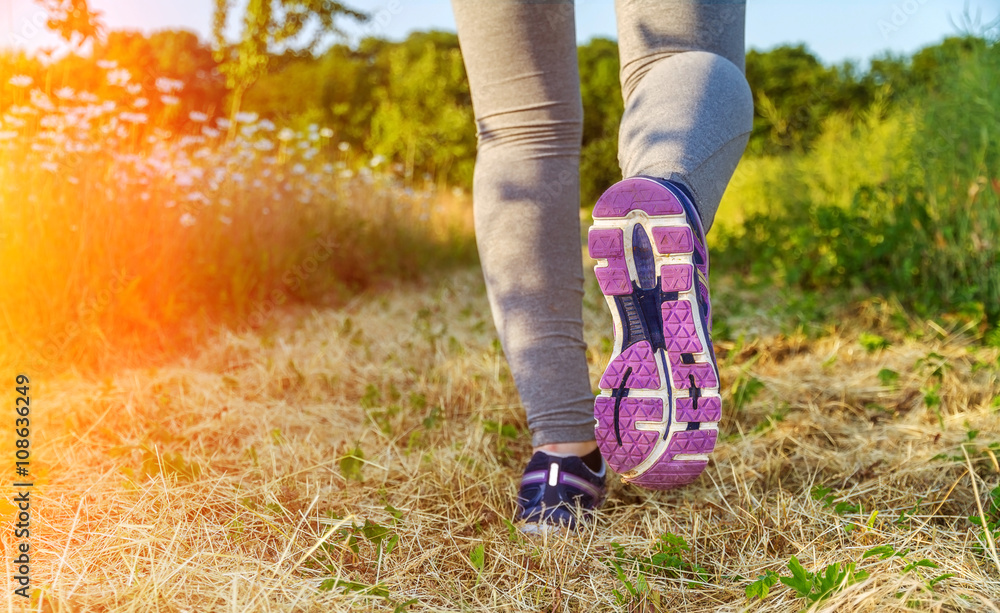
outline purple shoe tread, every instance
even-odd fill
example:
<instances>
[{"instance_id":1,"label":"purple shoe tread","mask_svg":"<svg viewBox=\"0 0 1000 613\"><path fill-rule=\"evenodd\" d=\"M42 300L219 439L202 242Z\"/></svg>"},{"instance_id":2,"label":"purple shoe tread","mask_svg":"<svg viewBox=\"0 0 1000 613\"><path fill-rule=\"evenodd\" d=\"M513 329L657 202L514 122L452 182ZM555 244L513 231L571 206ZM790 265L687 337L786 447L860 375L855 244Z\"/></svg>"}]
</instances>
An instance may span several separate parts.
<instances>
[{"instance_id":1,"label":"purple shoe tread","mask_svg":"<svg viewBox=\"0 0 1000 613\"><path fill-rule=\"evenodd\" d=\"M684 300L673 302L664 302L661 307L663 330L667 353L697 353L704 350L695 326L691 303Z\"/></svg>"},{"instance_id":2,"label":"purple shoe tread","mask_svg":"<svg viewBox=\"0 0 1000 613\"><path fill-rule=\"evenodd\" d=\"M666 265L661 267L661 290L665 292L681 292L691 290L693 281L693 267L689 264L680 264L676 265Z\"/></svg>"},{"instance_id":3,"label":"purple shoe tread","mask_svg":"<svg viewBox=\"0 0 1000 613\"><path fill-rule=\"evenodd\" d=\"M620 473L630 470L642 462L656 445L659 436L658 432L637 430L634 426L636 421L663 421L663 401L657 398L623 398L619 404L619 431L623 445L618 445L614 427L614 408L615 402L614 398L598 397L595 403L595 411L598 421L596 432L598 444L602 454L611 468Z\"/></svg>"},{"instance_id":4,"label":"purple shoe tread","mask_svg":"<svg viewBox=\"0 0 1000 613\"><path fill-rule=\"evenodd\" d=\"M712 364L707 363L685 364L677 364L672 361L673 381L675 389L688 389L691 387L689 377L693 375L695 380L695 386L699 388L716 388L719 386L717 377Z\"/></svg>"},{"instance_id":5,"label":"purple shoe tread","mask_svg":"<svg viewBox=\"0 0 1000 613\"><path fill-rule=\"evenodd\" d=\"M595 259L599 258L620 257L624 257L623 233L621 229L613 228L607 229L593 229L588 234L588 250L591 258Z\"/></svg>"},{"instance_id":6,"label":"purple shoe tread","mask_svg":"<svg viewBox=\"0 0 1000 613\"><path fill-rule=\"evenodd\" d=\"M662 462L655 464L642 474L628 481L646 488L662 490L669 489L692 483L701 475L707 465L707 461L702 460L698 461L668 462Z\"/></svg>"},{"instance_id":7,"label":"purple shoe tread","mask_svg":"<svg viewBox=\"0 0 1000 613\"><path fill-rule=\"evenodd\" d=\"M608 266L595 268L595 274L602 292L605 295L611 296L620 295L626 295L632 293L632 283L629 277L626 261L624 257L608 257Z\"/></svg>"},{"instance_id":8,"label":"purple shoe tread","mask_svg":"<svg viewBox=\"0 0 1000 613\"><path fill-rule=\"evenodd\" d=\"M691 398L680 398L676 400L676 410L675 421L680 422L717 422L721 417L721 399L717 397L703 397L698 399L697 409L694 408L694 400Z\"/></svg>"},{"instance_id":9,"label":"purple shoe tread","mask_svg":"<svg viewBox=\"0 0 1000 613\"><path fill-rule=\"evenodd\" d=\"M678 254L686 254L693 253L696 242L693 237L692 229L685 227L654 227L652 231L656 248L659 253L663 255Z\"/></svg>"},{"instance_id":10,"label":"purple shoe tread","mask_svg":"<svg viewBox=\"0 0 1000 613\"><path fill-rule=\"evenodd\" d=\"M665 455L667 459L672 460L675 455L686 454L706 454L711 452L714 448L717 439L718 431L714 430L703 430L683 431L675 432L670 439Z\"/></svg>"},{"instance_id":11,"label":"purple shoe tread","mask_svg":"<svg viewBox=\"0 0 1000 613\"><path fill-rule=\"evenodd\" d=\"M627 383L628 388L637 389L659 389L661 382L652 348L648 341L643 341L629 347L610 362L600 382L601 387L609 390L619 387L625 372L627 368L631 367L632 371Z\"/></svg>"},{"instance_id":12,"label":"purple shoe tread","mask_svg":"<svg viewBox=\"0 0 1000 613\"><path fill-rule=\"evenodd\" d=\"M652 216L675 215L684 214L684 209L680 202L670 191L654 182L642 179L626 179L614 185L603 194L595 205L593 212L593 218L604 218L623 217L633 210L641 210Z\"/></svg>"}]
</instances>

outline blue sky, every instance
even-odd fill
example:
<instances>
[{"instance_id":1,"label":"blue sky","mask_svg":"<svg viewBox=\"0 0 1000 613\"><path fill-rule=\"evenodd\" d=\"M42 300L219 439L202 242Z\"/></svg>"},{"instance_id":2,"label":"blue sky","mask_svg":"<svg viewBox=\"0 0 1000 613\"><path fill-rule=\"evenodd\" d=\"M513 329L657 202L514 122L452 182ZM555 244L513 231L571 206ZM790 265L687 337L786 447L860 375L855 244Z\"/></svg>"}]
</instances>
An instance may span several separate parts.
<instances>
[{"instance_id":1,"label":"blue sky","mask_svg":"<svg viewBox=\"0 0 1000 613\"><path fill-rule=\"evenodd\" d=\"M813 0L749 0L747 12L747 46L764 50L779 44L803 42L825 62L839 62L849 58L863 62L886 49L907 54L957 31L951 21L958 22L964 13L981 14L983 23L1000 17L1000 0L843 0L836 2ZM208 39L213 0L90 0L92 7L105 12L105 20L111 27L150 30L181 27L193 30ZM435 28L455 30L449 0L349 0L348 4L376 14L382 11L383 23L379 33L390 38L401 38L411 31ZM5 47L13 44L31 49L59 44L49 34L34 31L32 21L39 22L43 14L31 0L0 0L0 45ZM613 0L577 0L577 38L583 42L595 36L616 37ZM398 11L389 9L398 3Z\"/></svg>"}]
</instances>

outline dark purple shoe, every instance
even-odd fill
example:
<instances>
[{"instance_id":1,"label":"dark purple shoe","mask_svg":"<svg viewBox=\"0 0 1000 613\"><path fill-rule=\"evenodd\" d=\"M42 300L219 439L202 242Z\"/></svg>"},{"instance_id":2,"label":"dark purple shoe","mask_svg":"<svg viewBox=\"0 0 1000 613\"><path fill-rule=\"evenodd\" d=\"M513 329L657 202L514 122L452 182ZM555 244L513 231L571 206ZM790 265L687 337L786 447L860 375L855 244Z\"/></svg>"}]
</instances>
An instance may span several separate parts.
<instances>
[{"instance_id":1,"label":"dark purple shoe","mask_svg":"<svg viewBox=\"0 0 1000 613\"><path fill-rule=\"evenodd\" d=\"M588 243L590 256L598 261L594 272L614 318L614 351L600 382L601 392L595 402L596 436L602 455L623 480L651 489L668 489L691 483L701 474L716 443L721 412L720 380L711 338L711 315L708 285L708 254L699 214L686 190L671 181L646 177L632 177L616 183L601 196L593 210L594 224L589 231Z\"/></svg>"},{"instance_id":2,"label":"dark purple shoe","mask_svg":"<svg viewBox=\"0 0 1000 613\"><path fill-rule=\"evenodd\" d=\"M599 474L594 472L577 456L555 456L537 450L524 471L518 496L519 518L527 523L521 531L534 532L541 526L565 526L572 529L603 502L606 494L604 465Z\"/></svg>"}]
</instances>

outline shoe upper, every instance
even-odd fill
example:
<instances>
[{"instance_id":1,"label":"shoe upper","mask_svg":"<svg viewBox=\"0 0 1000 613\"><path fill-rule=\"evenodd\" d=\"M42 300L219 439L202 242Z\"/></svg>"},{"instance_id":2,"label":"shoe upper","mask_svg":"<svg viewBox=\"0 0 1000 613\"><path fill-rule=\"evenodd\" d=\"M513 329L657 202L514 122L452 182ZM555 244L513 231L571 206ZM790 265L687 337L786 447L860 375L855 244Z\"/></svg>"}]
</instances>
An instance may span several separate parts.
<instances>
[{"instance_id":1,"label":"shoe upper","mask_svg":"<svg viewBox=\"0 0 1000 613\"><path fill-rule=\"evenodd\" d=\"M577 525L577 509L585 513L594 510L603 502L606 495L605 477L606 469L603 465L600 474L594 472L577 456L557 456L538 451L532 457L523 474L518 498L519 518L530 523L562 524L572 528Z\"/></svg>"}]
</instances>

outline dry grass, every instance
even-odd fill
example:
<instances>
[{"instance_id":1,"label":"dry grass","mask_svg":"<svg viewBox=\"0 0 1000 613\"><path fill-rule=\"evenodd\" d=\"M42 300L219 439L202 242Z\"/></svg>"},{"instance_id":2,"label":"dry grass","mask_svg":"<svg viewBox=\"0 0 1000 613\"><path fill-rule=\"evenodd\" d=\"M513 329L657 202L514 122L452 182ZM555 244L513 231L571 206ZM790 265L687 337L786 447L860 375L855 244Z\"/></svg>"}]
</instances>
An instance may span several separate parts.
<instances>
[{"instance_id":1,"label":"dry grass","mask_svg":"<svg viewBox=\"0 0 1000 613\"><path fill-rule=\"evenodd\" d=\"M728 390L720 444L702 480L680 491L652 492L616 483L595 527L542 541L512 539L504 520L514 518L516 486L531 447L509 372L499 354L479 272L471 269L419 286L401 284L359 297L345 309L283 311L253 334L221 334L198 355L165 368L122 372L101 382L72 376L34 383L35 468L48 468L34 493L33 578L46 611L280 611L385 610L414 599L408 610L497 610L524 611L655 610L657 598L663 611L799 611L807 603L779 583L764 602L745 599L745 585L768 568L782 572L793 554L810 570L854 560L872 576L822 603L822 611L1000 611L1000 564L975 549L973 477L981 497L999 481L995 456L977 451L999 438L997 412L989 406L999 392L996 349L973 348L960 334L913 321L909 339L876 304L844 313L819 337L779 333L781 318L751 305L727 320L732 331L751 330L751 342L718 342L726 386L753 375L765 388L737 411ZM615 541L631 556L645 555L666 531L683 537L692 547L685 560L707 569L705 584L648 575L654 595L622 605L611 591L624 589L606 563ZM591 279L585 309L593 379L608 356L599 353L610 319ZM885 544L941 565L924 576L955 573L928 592L900 558L861 560L863 551ZM393 551L380 556L368 539L358 538L356 554L347 545L344 529L367 520L388 526L400 537ZM323 580L337 575L352 582L383 585L390 597L317 590ZM809 494L820 483L862 510L839 514ZM940 363L941 426L924 404L924 392L938 381L932 371ZM720 318L743 295L719 282L714 296ZM863 329L884 335L892 344L869 354L856 340ZM938 454L958 455L970 429L979 430L969 461L931 459ZM364 455L358 482L345 461L357 443ZM901 374L895 385L883 386L876 374L885 367ZM520 433L513 439L486 422L513 425ZM477 572L469 553L483 545L482 572ZM3 557L12 559L5 519ZM387 504L403 513L395 526ZM914 365L933 352L929 365Z\"/></svg>"}]
</instances>

